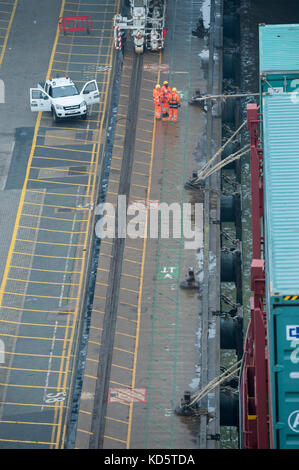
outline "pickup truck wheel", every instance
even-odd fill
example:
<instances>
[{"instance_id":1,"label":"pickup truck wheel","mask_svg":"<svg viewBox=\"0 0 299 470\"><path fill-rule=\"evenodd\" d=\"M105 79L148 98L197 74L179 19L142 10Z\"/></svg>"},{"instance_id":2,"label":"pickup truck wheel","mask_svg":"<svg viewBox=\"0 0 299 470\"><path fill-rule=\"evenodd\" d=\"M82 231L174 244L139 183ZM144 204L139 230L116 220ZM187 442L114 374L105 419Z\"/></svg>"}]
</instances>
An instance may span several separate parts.
<instances>
[{"instance_id":1,"label":"pickup truck wheel","mask_svg":"<svg viewBox=\"0 0 299 470\"><path fill-rule=\"evenodd\" d=\"M87 113L81 116L82 121L83 120L86 120L87 118Z\"/></svg>"},{"instance_id":2,"label":"pickup truck wheel","mask_svg":"<svg viewBox=\"0 0 299 470\"><path fill-rule=\"evenodd\" d=\"M53 121L57 123L60 119L57 115L53 107L52 111Z\"/></svg>"}]
</instances>

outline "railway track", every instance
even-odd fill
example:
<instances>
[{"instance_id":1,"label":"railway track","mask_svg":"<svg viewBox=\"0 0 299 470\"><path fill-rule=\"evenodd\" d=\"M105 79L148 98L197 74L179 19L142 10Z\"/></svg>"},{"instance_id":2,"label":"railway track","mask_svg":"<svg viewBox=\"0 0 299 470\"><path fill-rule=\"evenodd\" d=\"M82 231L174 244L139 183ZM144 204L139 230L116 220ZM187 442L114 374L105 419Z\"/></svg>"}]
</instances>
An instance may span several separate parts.
<instances>
[{"instance_id":1,"label":"railway track","mask_svg":"<svg viewBox=\"0 0 299 470\"><path fill-rule=\"evenodd\" d=\"M90 448L102 448L104 437L104 421L106 413L112 360L112 356L111 352L113 348L118 307L123 257L126 240L117 233L113 244L105 309L105 314L102 335L102 341L100 353L100 360L97 375L97 383L95 391L95 403L92 421L92 435L90 441ZM126 207L127 209L130 190L134 153L138 112L138 105L141 85L141 81L143 57L138 55L134 55L129 96L129 104L126 127L122 164L120 173L119 190L119 194L126 197ZM116 216L115 225L117 231L118 229L118 216Z\"/></svg>"}]
</instances>

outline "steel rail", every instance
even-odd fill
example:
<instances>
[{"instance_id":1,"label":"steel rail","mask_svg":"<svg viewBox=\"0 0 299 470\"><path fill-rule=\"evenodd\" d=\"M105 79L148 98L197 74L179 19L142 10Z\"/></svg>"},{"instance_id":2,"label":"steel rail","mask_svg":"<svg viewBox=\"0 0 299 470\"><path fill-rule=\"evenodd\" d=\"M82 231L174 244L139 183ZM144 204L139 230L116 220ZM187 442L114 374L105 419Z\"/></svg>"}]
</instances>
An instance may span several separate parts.
<instances>
[{"instance_id":1,"label":"steel rail","mask_svg":"<svg viewBox=\"0 0 299 470\"><path fill-rule=\"evenodd\" d=\"M100 359L97 372L97 380L95 392L95 404L92 419L92 433L89 443L89 448L103 448L104 437L105 419L112 361L112 353L114 341L120 288L120 281L122 266L125 244L125 237L120 237L118 231L118 211L117 209L115 222L116 232L116 236L113 245L111 262L108 283L108 287L105 308L105 313L102 336L100 355ZM128 198L130 190L136 135L136 129L138 109L138 104L141 86L142 69L143 57L136 55L134 57L129 94L130 97L128 110L122 164L121 168L119 190L118 194L126 196L126 208L128 203Z\"/></svg>"}]
</instances>

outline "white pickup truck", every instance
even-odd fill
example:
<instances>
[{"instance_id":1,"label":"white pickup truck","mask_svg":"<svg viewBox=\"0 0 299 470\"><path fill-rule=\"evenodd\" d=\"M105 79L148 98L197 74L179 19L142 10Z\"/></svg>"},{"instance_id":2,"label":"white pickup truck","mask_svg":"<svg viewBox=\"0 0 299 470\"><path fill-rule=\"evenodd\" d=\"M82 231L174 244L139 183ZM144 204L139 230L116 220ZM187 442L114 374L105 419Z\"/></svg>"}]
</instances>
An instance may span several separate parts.
<instances>
[{"instance_id":1,"label":"white pickup truck","mask_svg":"<svg viewBox=\"0 0 299 470\"><path fill-rule=\"evenodd\" d=\"M86 82L80 93L70 78L66 75L65 77L51 78L44 82L40 82L37 88L30 88L30 101L31 111L35 112L44 111L52 112L54 122L56 122L63 118L71 118L77 116L86 119L88 110L88 106L100 102L100 96L96 80Z\"/></svg>"}]
</instances>

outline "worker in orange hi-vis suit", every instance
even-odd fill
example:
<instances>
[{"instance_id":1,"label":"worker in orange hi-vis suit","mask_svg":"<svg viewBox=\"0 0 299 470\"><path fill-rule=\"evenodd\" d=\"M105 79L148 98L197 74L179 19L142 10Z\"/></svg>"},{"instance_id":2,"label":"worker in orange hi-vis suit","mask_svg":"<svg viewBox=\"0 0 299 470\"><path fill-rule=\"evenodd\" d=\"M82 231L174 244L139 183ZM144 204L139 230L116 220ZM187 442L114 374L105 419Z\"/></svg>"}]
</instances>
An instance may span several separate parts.
<instances>
[{"instance_id":1,"label":"worker in orange hi-vis suit","mask_svg":"<svg viewBox=\"0 0 299 470\"><path fill-rule=\"evenodd\" d=\"M176 88L173 88L171 94L170 92L169 103L170 110L169 113L169 120L172 121L176 122L177 121L178 109L181 105L180 100L180 98L177 92Z\"/></svg>"},{"instance_id":2,"label":"worker in orange hi-vis suit","mask_svg":"<svg viewBox=\"0 0 299 470\"><path fill-rule=\"evenodd\" d=\"M163 85L161 89L161 95L162 107L162 111L163 117L167 117L169 114L169 97L171 92L171 88L169 86L167 81L164 81Z\"/></svg>"},{"instance_id":3,"label":"worker in orange hi-vis suit","mask_svg":"<svg viewBox=\"0 0 299 470\"><path fill-rule=\"evenodd\" d=\"M155 88L153 90L153 98L155 109L155 117L156 119L160 119L161 117L161 88L159 84L157 84Z\"/></svg>"}]
</instances>

